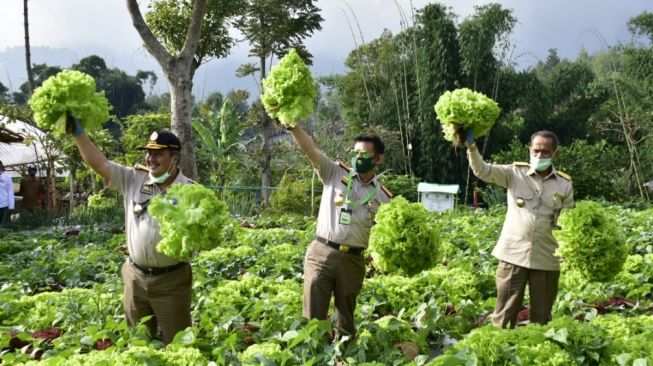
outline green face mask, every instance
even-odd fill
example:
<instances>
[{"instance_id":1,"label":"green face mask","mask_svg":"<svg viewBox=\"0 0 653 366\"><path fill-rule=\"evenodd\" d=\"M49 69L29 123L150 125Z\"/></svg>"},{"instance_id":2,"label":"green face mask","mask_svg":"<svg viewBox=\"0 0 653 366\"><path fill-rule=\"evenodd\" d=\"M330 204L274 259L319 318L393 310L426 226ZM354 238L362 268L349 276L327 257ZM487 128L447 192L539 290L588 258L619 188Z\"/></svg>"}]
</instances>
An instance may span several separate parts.
<instances>
[{"instance_id":1,"label":"green face mask","mask_svg":"<svg viewBox=\"0 0 653 366\"><path fill-rule=\"evenodd\" d=\"M548 169L551 165L552 163L552 159L550 158L540 158L533 156L531 156L530 161L530 166L537 171L544 171Z\"/></svg>"},{"instance_id":2,"label":"green face mask","mask_svg":"<svg viewBox=\"0 0 653 366\"><path fill-rule=\"evenodd\" d=\"M164 182L170 177L171 173L169 172L165 172L165 173L158 177L154 177L151 172L150 174L149 172L149 176L151 180L151 182L158 184L162 184Z\"/></svg>"},{"instance_id":3,"label":"green face mask","mask_svg":"<svg viewBox=\"0 0 653 366\"><path fill-rule=\"evenodd\" d=\"M374 168L373 158L369 157L366 152L365 154L361 154L354 156L351 160L351 164L354 169L357 173L366 173Z\"/></svg>"}]
</instances>

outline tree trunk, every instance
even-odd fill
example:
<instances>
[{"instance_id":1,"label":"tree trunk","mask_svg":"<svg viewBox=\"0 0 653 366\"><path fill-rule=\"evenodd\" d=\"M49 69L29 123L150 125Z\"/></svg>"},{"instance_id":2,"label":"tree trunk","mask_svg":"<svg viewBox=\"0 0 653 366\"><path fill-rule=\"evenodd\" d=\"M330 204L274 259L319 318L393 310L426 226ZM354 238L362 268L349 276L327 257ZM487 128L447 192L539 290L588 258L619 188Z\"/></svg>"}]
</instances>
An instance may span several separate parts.
<instances>
[{"instance_id":1,"label":"tree trunk","mask_svg":"<svg viewBox=\"0 0 653 366\"><path fill-rule=\"evenodd\" d=\"M207 0L197 0L193 2L193 8L191 18L191 23L187 31L183 49L179 52L173 55L160 43L151 31L143 18L137 0L125 0L134 26L143 40L146 49L157 61L162 68L168 82L171 96L171 108L172 118L171 129L179 138L182 144L180 168L185 175L193 179L197 179L197 170L195 158L195 149L191 119L192 101L192 80L196 69L200 62L194 63L194 56L199 44L200 33L206 6Z\"/></svg>"},{"instance_id":2,"label":"tree trunk","mask_svg":"<svg viewBox=\"0 0 653 366\"><path fill-rule=\"evenodd\" d=\"M184 175L197 180L197 168L196 164L194 136L191 122L192 102L192 77L176 77L175 72L171 71L166 71L168 81L171 99L172 113L172 119L171 126L172 132L178 136L182 143L181 158L180 167Z\"/></svg>"},{"instance_id":3,"label":"tree trunk","mask_svg":"<svg viewBox=\"0 0 653 366\"><path fill-rule=\"evenodd\" d=\"M261 126L263 141L260 162L262 174L262 178L261 182L262 186L262 204L264 208L269 206L270 190L267 188L271 186L271 172L270 168L271 154L271 141L273 128L271 119L263 109L261 116ZM266 62L265 57L260 57L260 66L261 84L262 86L262 81L266 76Z\"/></svg>"},{"instance_id":4,"label":"tree trunk","mask_svg":"<svg viewBox=\"0 0 653 366\"><path fill-rule=\"evenodd\" d=\"M28 8L28 0L23 0L24 14L24 29L25 49L25 53L26 69L27 73L28 81L29 94L31 95L33 91L34 87L34 79L31 64L31 56L29 36Z\"/></svg>"}]
</instances>

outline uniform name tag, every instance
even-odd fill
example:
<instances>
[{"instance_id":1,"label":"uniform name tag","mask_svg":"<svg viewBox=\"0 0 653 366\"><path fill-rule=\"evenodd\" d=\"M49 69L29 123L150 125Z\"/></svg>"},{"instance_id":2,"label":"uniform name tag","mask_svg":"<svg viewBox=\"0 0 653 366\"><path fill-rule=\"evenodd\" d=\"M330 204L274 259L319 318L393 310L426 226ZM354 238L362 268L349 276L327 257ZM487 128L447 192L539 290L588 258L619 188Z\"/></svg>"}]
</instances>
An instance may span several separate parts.
<instances>
[{"instance_id":1,"label":"uniform name tag","mask_svg":"<svg viewBox=\"0 0 653 366\"><path fill-rule=\"evenodd\" d=\"M152 195L153 193L153 186L148 184L144 185L143 184L141 191L139 192L145 194L149 195Z\"/></svg>"},{"instance_id":2,"label":"uniform name tag","mask_svg":"<svg viewBox=\"0 0 653 366\"><path fill-rule=\"evenodd\" d=\"M351 221L352 214L352 210L351 209L341 208L340 211L339 224L344 225L350 225Z\"/></svg>"}]
</instances>

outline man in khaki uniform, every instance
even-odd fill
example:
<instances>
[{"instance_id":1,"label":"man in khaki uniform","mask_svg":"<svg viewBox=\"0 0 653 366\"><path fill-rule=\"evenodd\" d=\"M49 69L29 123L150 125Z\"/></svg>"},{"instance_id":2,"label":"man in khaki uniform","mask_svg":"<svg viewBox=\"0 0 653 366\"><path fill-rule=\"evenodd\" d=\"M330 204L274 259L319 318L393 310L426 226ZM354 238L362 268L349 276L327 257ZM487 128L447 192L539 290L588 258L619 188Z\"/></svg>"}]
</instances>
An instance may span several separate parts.
<instances>
[{"instance_id":1,"label":"man in khaki uniform","mask_svg":"<svg viewBox=\"0 0 653 366\"><path fill-rule=\"evenodd\" d=\"M165 255L156 251L156 245L161 239L158 223L148 214L147 207L152 197L163 192L173 183L188 184L194 183L182 174L178 166L181 147L179 139L169 131L154 132L145 147L147 167L139 166L129 168L108 160L90 140L77 121L68 121L74 125L73 132L77 146L85 162L94 170L104 178L105 185L124 193L124 203L126 227L126 234L129 256L121 268L124 282L124 294L123 305L129 325L137 325L143 317L153 315L147 324L153 337L157 335L157 328L161 329L164 343L170 343L177 332L191 326L190 308L191 304L192 274L190 264Z\"/></svg>"},{"instance_id":2,"label":"man in khaki uniform","mask_svg":"<svg viewBox=\"0 0 653 366\"><path fill-rule=\"evenodd\" d=\"M573 193L571 177L555 169L551 162L557 155L558 137L550 131L538 131L531 136L530 163L515 163L508 165L487 164L483 160L474 142L469 143L467 152L471 169L477 177L486 182L496 184L507 189L507 214L499 240L492 253L499 261L496 277L497 293L497 300L492 323L502 327L514 327L523 301L525 286L529 284L530 306L530 322L545 324L551 320L551 310L558 291L559 261L554 253L558 246L552 234L552 230L557 229L557 220L561 209L573 207Z\"/></svg>"},{"instance_id":3,"label":"man in khaki uniform","mask_svg":"<svg viewBox=\"0 0 653 366\"><path fill-rule=\"evenodd\" d=\"M303 316L307 318L326 319L332 294L335 302L336 322L340 334L343 329L353 340L357 334L354 322L354 313L357 297L362 287L365 274L365 265L362 253L368 246L370 230L374 222L374 217L380 205L391 198L391 194L376 179L376 168L383 162L384 144L377 136L362 135L355 138L354 155L352 159L352 169L331 160L317 148L313 141L301 127L289 128L295 141L310 160L324 186L321 201L316 230L316 237L307 249L304 264L304 289Z\"/></svg>"}]
</instances>

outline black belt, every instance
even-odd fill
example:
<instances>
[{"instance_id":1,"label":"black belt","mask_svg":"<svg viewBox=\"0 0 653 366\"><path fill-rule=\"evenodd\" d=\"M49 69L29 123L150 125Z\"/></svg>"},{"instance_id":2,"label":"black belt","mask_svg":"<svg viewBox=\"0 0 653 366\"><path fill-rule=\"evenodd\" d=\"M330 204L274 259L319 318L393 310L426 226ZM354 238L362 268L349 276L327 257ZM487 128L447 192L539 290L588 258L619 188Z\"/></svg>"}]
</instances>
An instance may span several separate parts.
<instances>
[{"instance_id":1,"label":"black belt","mask_svg":"<svg viewBox=\"0 0 653 366\"><path fill-rule=\"evenodd\" d=\"M315 236L315 240L337 250L341 251L341 252L350 254L359 255L365 250L365 248L357 247L352 247L347 245L334 242L319 236Z\"/></svg>"},{"instance_id":2,"label":"black belt","mask_svg":"<svg viewBox=\"0 0 653 366\"><path fill-rule=\"evenodd\" d=\"M179 269L188 263L186 262L180 262L174 265L165 267L148 267L140 265L136 263L129 256L129 262L137 269L144 274L153 275L158 275L171 272Z\"/></svg>"}]
</instances>

